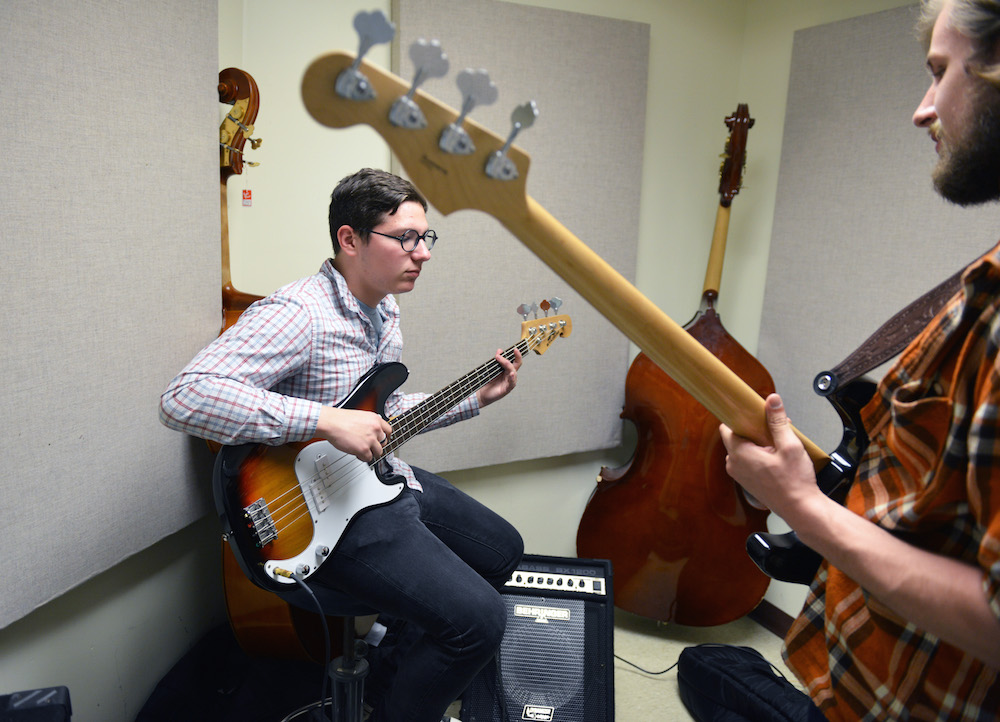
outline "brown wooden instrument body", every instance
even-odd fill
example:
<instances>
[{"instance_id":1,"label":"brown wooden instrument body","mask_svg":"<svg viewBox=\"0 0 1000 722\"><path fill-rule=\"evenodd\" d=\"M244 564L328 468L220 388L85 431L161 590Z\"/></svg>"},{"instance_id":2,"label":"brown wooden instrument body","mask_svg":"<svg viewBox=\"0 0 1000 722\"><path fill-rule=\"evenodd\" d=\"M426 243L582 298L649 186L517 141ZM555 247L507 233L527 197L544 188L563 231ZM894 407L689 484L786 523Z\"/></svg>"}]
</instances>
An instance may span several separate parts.
<instances>
[{"instance_id":1,"label":"brown wooden instrument body","mask_svg":"<svg viewBox=\"0 0 1000 722\"><path fill-rule=\"evenodd\" d=\"M619 608L652 619L694 626L712 626L732 621L750 612L762 600L770 581L743 550L748 534L765 530L767 513L750 506L725 470L725 452L718 429L719 421L642 352L631 364L626 380L626 399L622 417L634 423L637 434L636 447L630 463L615 469L602 468L596 488L583 513L577 532L577 553L582 557L611 559L613 565L615 603ZM685 329L762 396L774 390L769 374L724 328L713 306L707 305Z\"/></svg>"},{"instance_id":2,"label":"brown wooden instrument body","mask_svg":"<svg viewBox=\"0 0 1000 722\"><path fill-rule=\"evenodd\" d=\"M642 352L631 365L626 381L626 401L622 416L637 427L637 445L631 462L613 471L603 467L596 487L578 526L577 549L580 556L611 559L615 570L615 600L618 607L645 617L694 626L710 626L730 622L752 611L762 599L770 582L745 552L745 540L753 533L766 531L766 513L751 506L725 469L725 451L719 431L719 420ZM684 330L762 397L774 391L774 383L764 367L725 330L715 308L721 278L732 200L740 189L747 135L754 122L745 103L724 121L730 130L720 174L720 197L700 310Z\"/></svg>"}]
</instances>

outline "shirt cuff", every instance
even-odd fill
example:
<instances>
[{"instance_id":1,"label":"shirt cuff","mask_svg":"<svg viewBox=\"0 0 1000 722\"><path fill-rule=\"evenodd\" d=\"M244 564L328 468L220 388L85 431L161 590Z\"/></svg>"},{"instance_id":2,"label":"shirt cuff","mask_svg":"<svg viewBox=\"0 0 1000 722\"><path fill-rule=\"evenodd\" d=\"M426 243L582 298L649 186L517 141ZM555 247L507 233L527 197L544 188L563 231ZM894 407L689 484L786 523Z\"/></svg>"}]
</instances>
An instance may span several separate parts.
<instances>
[{"instance_id":1,"label":"shirt cuff","mask_svg":"<svg viewBox=\"0 0 1000 722\"><path fill-rule=\"evenodd\" d=\"M287 415L288 423L284 443L309 440L315 438L322 404L314 401L293 397L287 397Z\"/></svg>"}]
</instances>

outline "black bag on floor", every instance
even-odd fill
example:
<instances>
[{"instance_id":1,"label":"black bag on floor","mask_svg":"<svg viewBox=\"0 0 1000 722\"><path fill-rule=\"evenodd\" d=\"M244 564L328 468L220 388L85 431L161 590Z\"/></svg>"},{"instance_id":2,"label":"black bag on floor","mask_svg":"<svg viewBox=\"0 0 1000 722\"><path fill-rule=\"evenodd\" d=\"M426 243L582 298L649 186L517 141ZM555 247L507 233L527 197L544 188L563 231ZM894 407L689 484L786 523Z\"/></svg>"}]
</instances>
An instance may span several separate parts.
<instances>
[{"instance_id":1,"label":"black bag on floor","mask_svg":"<svg viewBox=\"0 0 1000 722\"><path fill-rule=\"evenodd\" d=\"M703 644L683 649L678 660L678 679L681 700L691 715L699 722L823 722L825 718L808 696L796 688L758 652L748 647L714 644Z\"/></svg>"}]
</instances>

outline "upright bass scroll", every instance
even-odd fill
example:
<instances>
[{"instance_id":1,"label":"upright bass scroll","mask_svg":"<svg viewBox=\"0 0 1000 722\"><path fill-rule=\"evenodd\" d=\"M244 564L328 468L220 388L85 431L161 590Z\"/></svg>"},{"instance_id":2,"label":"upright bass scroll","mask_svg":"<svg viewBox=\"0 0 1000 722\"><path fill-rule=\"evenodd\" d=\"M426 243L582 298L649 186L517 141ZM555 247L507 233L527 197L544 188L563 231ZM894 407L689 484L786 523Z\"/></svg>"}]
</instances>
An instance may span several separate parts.
<instances>
[{"instance_id":1,"label":"upright bass scroll","mask_svg":"<svg viewBox=\"0 0 1000 722\"><path fill-rule=\"evenodd\" d=\"M227 185L230 177L243 173L245 143L249 141L253 149L259 148L262 140L251 138L259 108L259 93L256 82L248 73L236 68L227 68L219 72L218 90L220 102L233 105L220 125L220 183L222 226L221 241L223 316L223 330L232 325L243 311L261 296L244 293L235 289L231 283ZM247 165L258 165L247 160Z\"/></svg>"}]
</instances>

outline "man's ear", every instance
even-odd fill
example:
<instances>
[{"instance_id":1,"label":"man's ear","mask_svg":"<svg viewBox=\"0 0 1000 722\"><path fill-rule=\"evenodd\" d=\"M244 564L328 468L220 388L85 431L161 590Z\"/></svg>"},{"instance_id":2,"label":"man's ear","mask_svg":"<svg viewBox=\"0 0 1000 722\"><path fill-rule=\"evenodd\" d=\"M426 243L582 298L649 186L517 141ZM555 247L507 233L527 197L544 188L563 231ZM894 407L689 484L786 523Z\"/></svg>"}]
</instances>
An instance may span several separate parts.
<instances>
[{"instance_id":1,"label":"man's ear","mask_svg":"<svg viewBox=\"0 0 1000 722\"><path fill-rule=\"evenodd\" d=\"M337 231L337 238L341 251L353 255L357 253L358 248L362 243L361 239L351 226L347 225L342 225Z\"/></svg>"}]
</instances>

